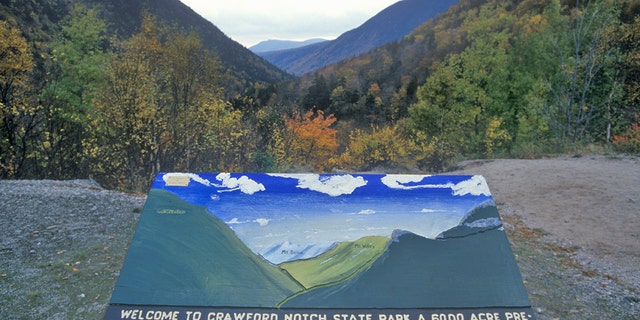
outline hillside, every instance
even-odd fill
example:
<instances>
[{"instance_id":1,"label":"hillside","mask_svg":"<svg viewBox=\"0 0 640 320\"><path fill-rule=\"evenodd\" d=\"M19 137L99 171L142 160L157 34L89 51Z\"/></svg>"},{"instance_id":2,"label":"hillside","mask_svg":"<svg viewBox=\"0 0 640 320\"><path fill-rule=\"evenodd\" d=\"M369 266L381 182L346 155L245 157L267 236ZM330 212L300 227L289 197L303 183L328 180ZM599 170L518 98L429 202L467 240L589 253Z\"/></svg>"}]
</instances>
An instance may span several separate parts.
<instances>
[{"instance_id":1,"label":"hillside","mask_svg":"<svg viewBox=\"0 0 640 320\"><path fill-rule=\"evenodd\" d=\"M120 35L129 36L132 31L137 31L143 11L147 10L169 26L174 25L188 31L193 30L200 36L204 48L217 55L225 68L235 77L250 83L257 81L272 83L286 79L287 75L277 68L271 65L238 43L228 37L212 23L205 19L190 8L178 0L115 0L105 2L101 0L82 0L104 5L107 19L112 25L113 30Z\"/></svg>"},{"instance_id":2,"label":"hillside","mask_svg":"<svg viewBox=\"0 0 640 320\"><path fill-rule=\"evenodd\" d=\"M398 85L408 85L400 79L407 78L422 83L427 76L427 70L433 62L443 59L447 54L459 52L465 47L466 43L454 42L453 39L461 41L465 33L459 30L465 18L474 14L488 0L461 0L450 6L438 16L419 25L397 42L385 44L362 54L319 69L314 73L304 74L299 84L302 88L310 86L316 76L316 73L328 79L341 77L354 74L363 74L365 70L375 70L369 73L365 83L359 87L349 89L356 90L366 90L370 83L378 83L382 90L384 95L394 92ZM346 78L348 84L353 83L362 83L362 79L354 79L350 76ZM451 38L451 41L442 45L436 40Z\"/></svg>"},{"instance_id":3,"label":"hillside","mask_svg":"<svg viewBox=\"0 0 640 320\"><path fill-rule=\"evenodd\" d=\"M435 240L425 238L406 231L391 242L386 252L372 264L370 268L344 282L330 286L313 289L291 298L282 307L338 307L342 306L360 308L414 308L503 306L520 307L529 306L528 294L524 289L518 268L513 257L504 231L494 229L465 237ZM494 288L490 292L485 288Z\"/></svg>"},{"instance_id":4,"label":"hillside","mask_svg":"<svg viewBox=\"0 0 640 320\"><path fill-rule=\"evenodd\" d=\"M275 65L293 74L299 75L322 68L347 58L355 56L390 42L400 40L418 26L455 4L459 0L402 0L390 6L368 20L362 25L343 34L334 40L300 48L272 52L260 53L261 56Z\"/></svg>"},{"instance_id":5,"label":"hillside","mask_svg":"<svg viewBox=\"0 0 640 320\"><path fill-rule=\"evenodd\" d=\"M16 21L29 41L37 48L51 40L60 27L56 24L63 19L74 4L81 3L91 7L99 8L103 19L107 22L109 36L115 36L121 39L125 39L138 32L143 12L148 12L155 16L163 23L169 26L176 26L186 31L195 31L201 39L204 48L216 55L220 60L225 70L237 80L236 86L243 86L257 81L271 83L287 79L288 75L242 46L228 37L212 23L208 21L178 0L115 0L111 1L97 0L29 0L20 2L12 1L0 1L0 16L4 20L10 19Z\"/></svg>"},{"instance_id":6,"label":"hillside","mask_svg":"<svg viewBox=\"0 0 640 320\"><path fill-rule=\"evenodd\" d=\"M389 239L385 237L370 236L362 238L356 241L339 243L336 247L329 251L312 259L300 260L284 263L279 266L284 269L306 288L342 281L367 267L377 259L384 251L388 243Z\"/></svg>"},{"instance_id":7,"label":"hillside","mask_svg":"<svg viewBox=\"0 0 640 320\"><path fill-rule=\"evenodd\" d=\"M302 289L300 285L281 269L266 262L248 249L224 223L207 212L205 208L191 205L170 192L157 190L152 190L133 238L123 267L112 297L111 303L158 305L208 305L271 307L286 297Z\"/></svg>"},{"instance_id":8,"label":"hillside","mask_svg":"<svg viewBox=\"0 0 640 320\"><path fill-rule=\"evenodd\" d=\"M640 29L639 0L579 2L564 0L461 0L399 40L284 83L257 82L264 68L240 63L263 60L232 43L219 48L208 42L229 73L221 73L217 63L202 53L200 40L171 30L148 28L154 35L138 32L139 38L108 45L114 34L123 38L136 31L141 11L157 12L161 21L178 21L173 25L195 31L200 24L213 34L206 39L227 38L212 25L175 0L100 1L96 0L0 0L4 43L0 56L13 56L24 64L3 60L0 83L4 111L0 123L0 178L60 179L91 178L108 187L144 191L151 177L161 170L182 172L205 171L367 171L380 169L435 172L449 170L455 159L467 157L529 157L594 144L624 152L638 153L640 68L637 57ZM371 18L382 31L398 25L379 18ZM74 15L65 16L72 4L87 3L97 10L74 7ZM106 36L100 14L109 22ZM143 60L143 64L128 59L130 54ZM22 45L15 51L7 39ZM315 44L302 49L313 51ZM588 15L590 23L580 22Z\"/></svg>"}]
</instances>

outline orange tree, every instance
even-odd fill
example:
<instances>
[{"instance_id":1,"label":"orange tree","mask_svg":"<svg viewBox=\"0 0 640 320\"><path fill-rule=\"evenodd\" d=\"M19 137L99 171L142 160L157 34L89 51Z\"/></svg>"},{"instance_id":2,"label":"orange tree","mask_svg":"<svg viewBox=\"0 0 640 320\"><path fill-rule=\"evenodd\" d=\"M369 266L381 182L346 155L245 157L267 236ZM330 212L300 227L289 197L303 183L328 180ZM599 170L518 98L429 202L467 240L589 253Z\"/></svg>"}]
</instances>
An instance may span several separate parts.
<instances>
[{"instance_id":1,"label":"orange tree","mask_svg":"<svg viewBox=\"0 0 640 320\"><path fill-rule=\"evenodd\" d=\"M635 123L633 123L620 135L613 135L613 144L619 151L627 153L640 153L640 116L638 116Z\"/></svg>"},{"instance_id":2,"label":"orange tree","mask_svg":"<svg viewBox=\"0 0 640 320\"><path fill-rule=\"evenodd\" d=\"M336 152L338 145L336 138L337 130L330 128L336 120L333 114L326 116L322 110L315 111L311 110L303 115L297 113L290 117L285 117L286 135L284 147L286 156L285 160L291 164L296 165L310 166L319 171L323 171L326 165Z\"/></svg>"}]
</instances>

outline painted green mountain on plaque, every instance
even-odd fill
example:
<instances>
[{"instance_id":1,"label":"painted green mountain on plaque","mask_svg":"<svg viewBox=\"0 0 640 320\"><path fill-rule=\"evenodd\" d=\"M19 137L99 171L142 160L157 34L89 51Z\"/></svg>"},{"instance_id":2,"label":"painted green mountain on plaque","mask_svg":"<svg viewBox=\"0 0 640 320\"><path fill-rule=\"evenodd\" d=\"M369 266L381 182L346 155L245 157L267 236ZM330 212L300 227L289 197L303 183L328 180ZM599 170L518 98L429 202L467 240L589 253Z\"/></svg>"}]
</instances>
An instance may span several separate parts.
<instances>
[{"instance_id":1,"label":"painted green mountain on plaque","mask_svg":"<svg viewBox=\"0 0 640 320\"><path fill-rule=\"evenodd\" d=\"M369 236L357 240L353 242L344 242L340 243L334 248L319 256L314 258L294 261L281 264L280 267L289 272L295 279L308 288L340 282L356 275L367 268L385 252L388 243L390 239L385 237L375 236Z\"/></svg>"},{"instance_id":2,"label":"painted green mountain on plaque","mask_svg":"<svg viewBox=\"0 0 640 320\"><path fill-rule=\"evenodd\" d=\"M165 305L205 305L244 306L250 303L255 306L274 306L287 297L304 288L283 270L270 264L255 254L243 244L229 227L202 207L193 205L166 191L151 189L126 259L126 266L122 269L119 280L112 296L111 303Z\"/></svg>"}]
</instances>

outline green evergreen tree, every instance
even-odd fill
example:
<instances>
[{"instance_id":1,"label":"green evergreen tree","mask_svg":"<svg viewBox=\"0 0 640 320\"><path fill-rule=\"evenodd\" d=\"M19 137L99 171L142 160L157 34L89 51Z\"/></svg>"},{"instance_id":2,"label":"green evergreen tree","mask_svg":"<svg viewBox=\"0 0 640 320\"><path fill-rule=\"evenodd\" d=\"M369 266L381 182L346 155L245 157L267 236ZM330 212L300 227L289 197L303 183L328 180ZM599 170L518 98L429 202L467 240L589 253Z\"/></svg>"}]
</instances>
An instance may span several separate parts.
<instances>
[{"instance_id":1,"label":"green evergreen tree","mask_svg":"<svg viewBox=\"0 0 640 320\"><path fill-rule=\"evenodd\" d=\"M40 96L46 116L44 127L44 138L40 146L40 169L43 177L62 179L87 177L89 173L86 153L83 146L83 141L87 135L87 126L95 111L93 106L99 90L104 84L108 56L106 52L108 45L105 33L107 24L98 17L97 9L88 9L78 3L71 11L68 17L61 22L61 29L51 46L51 65L48 84L44 88Z\"/></svg>"}]
</instances>

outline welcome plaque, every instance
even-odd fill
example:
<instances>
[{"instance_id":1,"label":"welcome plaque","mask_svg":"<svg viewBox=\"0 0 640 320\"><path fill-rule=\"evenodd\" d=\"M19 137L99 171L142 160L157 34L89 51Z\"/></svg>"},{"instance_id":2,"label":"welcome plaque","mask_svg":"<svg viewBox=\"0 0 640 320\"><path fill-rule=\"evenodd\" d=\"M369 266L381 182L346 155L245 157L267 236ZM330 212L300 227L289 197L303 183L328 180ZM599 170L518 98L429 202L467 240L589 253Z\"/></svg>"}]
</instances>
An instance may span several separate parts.
<instances>
[{"instance_id":1,"label":"welcome plaque","mask_svg":"<svg viewBox=\"0 0 640 320\"><path fill-rule=\"evenodd\" d=\"M514 320L534 319L529 300L496 207L484 178L479 176L344 174L319 174L165 173L158 175L150 191L104 319L193 320Z\"/></svg>"}]
</instances>

